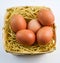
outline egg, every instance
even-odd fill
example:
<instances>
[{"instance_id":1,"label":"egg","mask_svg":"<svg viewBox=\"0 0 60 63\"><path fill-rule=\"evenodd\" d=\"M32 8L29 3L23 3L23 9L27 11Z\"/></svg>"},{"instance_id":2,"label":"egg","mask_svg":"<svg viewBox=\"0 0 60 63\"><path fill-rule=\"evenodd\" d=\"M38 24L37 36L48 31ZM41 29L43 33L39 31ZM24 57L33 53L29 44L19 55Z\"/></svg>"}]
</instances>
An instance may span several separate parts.
<instances>
[{"instance_id":1,"label":"egg","mask_svg":"<svg viewBox=\"0 0 60 63\"><path fill-rule=\"evenodd\" d=\"M37 41L39 45L45 45L50 42L51 39L52 41L53 35L53 29L51 27L47 26L46 26L44 27L43 27L40 29L39 30L37 33Z\"/></svg>"},{"instance_id":2,"label":"egg","mask_svg":"<svg viewBox=\"0 0 60 63\"><path fill-rule=\"evenodd\" d=\"M33 45L35 41L35 35L33 31L27 29L25 30L21 30L16 33L16 39L18 42L18 43L29 46Z\"/></svg>"},{"instance_id":3,"label":"egg","mask_svg":"<svg viewBox=\"0 0 60 63\"><path fill-rule=\"evenodd\" d=\"M38 20L41 24L47 26L45 25L51 26L49 25L53 25L54 21L54 16L51 10L46 8L44 9L39 10L38 15L37 13L37 18Z\"/></svg>"},{"instance_id":4,"label":"egg","mask_svg":"<svg viewBox=\"0 0 60 63\"><path fill-rule=\"evenodd\" d=\"M27 24L23 16L18 14L14 14L11 18L10 23L12 30L15 32L20 31L18 30L26 29Z\"/></svg>"},{"instance_id":5,"label":"egg","mask_svg":"<svg viewBox=\"0 0 60 63\"><path fill-rule=\"evenodd\" d=\"M40 23L35 19L32 19L28 24L28 29L29 29L36 33L41 27Z\"/></svg>"}]
</instances>

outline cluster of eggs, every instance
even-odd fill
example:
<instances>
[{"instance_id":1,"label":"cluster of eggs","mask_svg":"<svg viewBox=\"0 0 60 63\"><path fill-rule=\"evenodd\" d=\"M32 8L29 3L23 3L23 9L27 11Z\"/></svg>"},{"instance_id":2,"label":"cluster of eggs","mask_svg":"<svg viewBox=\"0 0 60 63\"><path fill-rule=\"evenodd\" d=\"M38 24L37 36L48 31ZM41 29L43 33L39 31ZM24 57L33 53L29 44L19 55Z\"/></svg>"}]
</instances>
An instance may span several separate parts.
<instances>
[{"instance_id":1,"label":"cluster of eggs","mask_svg":"<svg viewBox=\"0 0 60 63\"><path fill-rule=\"evenodd\" d=\"M12 29L16 34L16 40L21 44L29 46L33 45L35 41L36 42L37 40L38 45L47 45L45 44L50 43L48 42L52 39L53 35L53 30L51 26L54 24L54 16L51 10L47 9L43 9L39 10L39 12L37 14L37 19L33 19L31 20L27 23L23 16L19 14L16 14L12 16L10 24Z\"/></svg>"}]
</instances>

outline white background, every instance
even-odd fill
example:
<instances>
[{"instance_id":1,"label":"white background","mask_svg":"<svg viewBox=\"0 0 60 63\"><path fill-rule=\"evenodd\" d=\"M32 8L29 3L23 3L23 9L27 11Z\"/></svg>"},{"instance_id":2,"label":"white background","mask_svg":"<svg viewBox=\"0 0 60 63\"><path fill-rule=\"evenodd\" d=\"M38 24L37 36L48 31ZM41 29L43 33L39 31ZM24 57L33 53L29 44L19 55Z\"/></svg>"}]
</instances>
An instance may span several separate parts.
<instances>
[{"instance_id":1,"label":"white background","mask_svg":"<svg viewBox=\"0 0 60 63\"><path fill-rule=\"evenodd\" d=\"M60 1L58 0L0 0L0 63L60 63ZM3 47L2 33L2 29L4 20L4 16L7 8L17 6L24 6L25 5L32 5L30 6L35 5L36 6L37 5L46 6L51 8L55 16L56 29L57 39L56 44L57 42L56 47L57 47L55 51L54 52L42 55L26 56L28 55L22 56L15 56L9 53L6 53Z\"/></svg>"}]
</instances>

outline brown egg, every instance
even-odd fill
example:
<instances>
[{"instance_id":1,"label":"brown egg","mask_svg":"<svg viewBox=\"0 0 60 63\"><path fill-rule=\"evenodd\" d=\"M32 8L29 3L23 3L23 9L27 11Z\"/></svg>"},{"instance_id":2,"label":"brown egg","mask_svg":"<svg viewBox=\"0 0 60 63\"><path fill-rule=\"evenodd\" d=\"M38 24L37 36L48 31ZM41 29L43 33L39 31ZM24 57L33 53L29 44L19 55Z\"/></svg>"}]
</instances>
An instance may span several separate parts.
<instances>
[{"instance_id":1,"label":"brown egg","mask_svg":"<svg viewBox=\"0 0 60 63\"><path fill-rule=\"evenodd\" d=\"M37 16L38 18L38 20L42 25L53 25L54 21L54 16L51 10L47 9L42 9L38 12Z\"/></svg>"},{"instance_id":2,"label":"brown egg","mask_svg":"<svg viewBox=\"0 0 60 63\"><path fill-rule=\"evenodd\" d=\"M33 44L34 44L35 40L35 36L34 32L33 32L30 30L20 30L22 31L18 31L16 34L16 40L21 44L29 46Z\"/></svg>"},{"instance_id":3,"label":"brown egg","mask_svg":"<svg viewBox=\"0 0 60 63\"><path fill-rule=\"evenodd\" d=\"M32 19L28 24L28 29L29 29L36 33L41 27L40 23L35 19Z\"/></svg>"},{"instance_id":4,"label":"brown egg","mask_svg":"<svg viewBox=\"0 0 60 63\"><path fill-rule=\"evenodd\" d=\"M23 29L26 29L26 25L27 25L25 20L23 16L18 14L16 14L12 16L10 24L13 31L16 32Z\"/></svg>"},{"instance_id":5,"label":"brown egg","mask_svg":"<svg viewBox=\"0 0 60 63\"><path fill-rule=\"evenodd\" d=\"M53 35L53 31L51 27L47 26L43 27L37 32L37 41L39 45L46 45L48 43L50 43L48 42L52 39Z\"/></svg>"}]
</instances>

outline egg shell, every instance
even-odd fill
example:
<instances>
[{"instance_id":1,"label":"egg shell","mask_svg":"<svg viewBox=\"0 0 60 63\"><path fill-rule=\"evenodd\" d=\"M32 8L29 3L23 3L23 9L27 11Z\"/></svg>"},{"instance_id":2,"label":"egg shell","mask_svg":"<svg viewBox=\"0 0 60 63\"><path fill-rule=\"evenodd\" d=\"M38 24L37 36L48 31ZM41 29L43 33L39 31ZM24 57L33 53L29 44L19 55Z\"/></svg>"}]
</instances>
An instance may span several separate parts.
<instances>
[{"instance_id":1,"label":"egg shell","mask_svg":"<svg viewBox=\"0 0 60 63\"><path fill-rule=\"evenodd\" d=\"M26 21L23 16L18 14L15 14L12 16L10 22L11 20L10 24L13 31L16 32L23 29L26 29L27 24Z\"/></svg>"},{"instance_id":2,"label":"egg shell","mask_svg":"<svg viewBox=\"0 0 60 63\"><path fill-rule=\"evenodd\" d=\"M28 29L29 29L36 33L41 27L40 23L35 19L32 19L28 24Z\"/></svg>"},{"instance_id":3,"label":"egg shell","mask_svg":"<svg viewBox=\"0 0 60 63\"><path fill-rule=\"evenodd\" d=\"M37 18L38 20L41 24L46 26L46 25L50 26L48 25L53 25L55 19L53 14L51 10L46 8L39 10L39 12L37 14Z\"/></svg>"},{"instance_id":4,"label":"egg shell","mask_svg":"<svg viewBox=\"0 0 60 63\"><path fill-rule=\"evenodd\" d=\"M53 29L51 27L47 26L43 27L37 32L37 41L39 45L45 45L50 42L51 39L52 41L53 35Z\"/></svg>"},{"instance_id":5,"label":"egg shell","mask_svg":"<svg viewBox=\"0 0 60 63\"><path fill-rule=\"evenodd\" d=\"M29 30L25 29L27 30L21 30L16 33L16 39L18 42L18 43L29 46L34 44L35 40L35 35L33 31Z\"/></svg>"}]
</instances>

